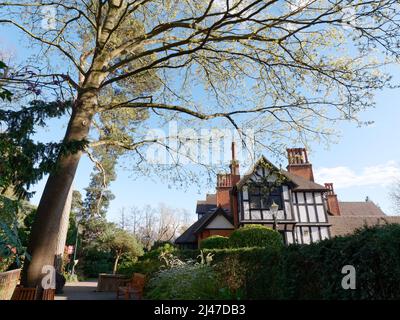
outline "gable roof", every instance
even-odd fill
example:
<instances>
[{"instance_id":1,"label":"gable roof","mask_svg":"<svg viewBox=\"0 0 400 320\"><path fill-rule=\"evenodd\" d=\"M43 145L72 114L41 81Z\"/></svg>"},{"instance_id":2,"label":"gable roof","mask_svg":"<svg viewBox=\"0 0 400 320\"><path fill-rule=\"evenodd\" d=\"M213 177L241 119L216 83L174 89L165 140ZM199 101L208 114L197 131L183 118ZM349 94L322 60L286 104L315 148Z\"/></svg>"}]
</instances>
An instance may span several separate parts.
<instances>
[{"instance_id":1,"label":"gable roof","mask_svg":"<svg viewBox=\"0 0 400 320\"><path fill-rule=\"evenodd\" d=\"M377 216L379 215L371 216L332 216L328 215L328 220L331 225L330 230L332 237L337 236L343 236L348 235L354 233L358 229L368 226L382 225L395 223L400 225L400 216Z\"/></svg>"},{"instance_id":2,"label":"gable roof","mask_svg":"<svg viewBox=\"0 0 400 320\"><path fill-rule=\"evenodd\" d=\"M212 222L215 217L221 214L232 224L232 219L222 207L218 207L213 210L203 215L200 219L195 222L181 235L175 240L175 243L178 244L197 243L197 233L201 232L206 226Z\"/></svg>"},{"instance_id":3,"label":"gable roof","mask_svg":"<svg viewBox=\"0 0 400 320\"><path fill-rule=\"evenodd\" d=\"M326 187L324 186L294 174L284 170L281 170L282 174L286 176L290 181L294 183L295 187L294 186L294 191L320 191L322 192L327 191Z\"/></svg>"},{"instance_id":4,"label":"gable roof","mask_svg":"<svg viewBox=\"0 0 400 320\"><path fill-rule=\"evenodd\" d=\"M248 181L256 171L261 162L266 162L272 166L272 167L278 171L279 171L279 169L267 159L266 160L265 156L261 156L250 168L241 178L236 184L237 187L240 188L245 184L248 182Z\"/></svg>"},{"instance_id":5,"label":"gable roof","mask_svg":"<svg viewBox=\"0 0 400 320\"><path fill-rule=\"evenodd\" d=\"M302 177L296 175L287 171L279 169L267 159L262 155L260 158L251 168L239 181L236 185L240 189L251 177L256 171L261 162L266 162L270 165L276 170L283 174L288 180L294 184L294 191L326 191L326 187L311 181L310 181Z\"/></svg>"},{"instance_id":6,"label":"gable roof","mask_svg":"<svg viewBox=\"0 0 400 320\"><path fill-rule=\"evenodd\" d=\"M201 227L202 223L213 213L205 213L200 219L196 221L184 232L175 240L176 245L177 244L196 243L197 243L197 239L196 235L195 230L197 230L200 225Z\"/></svg>"},{"instance_id":7,"label":"gable roof","mask_svg":"<svg viewBox=\"0 0 400 320\"><path fill-rule=\"evenodd\" d=\"M340 216L336 216L328 215L328 219L331 224L331 236L341 236L351 234L356 230L365 226L370 226L391 223L400 223L400 216L388 216L374 203L370 201L366 202L339 202Z\"/></svg>"},{"instance_id":8,"label":"gable roof","mask_svg":"<svg viewBox=\"0 0 400 320\"><path fill-rule=\"evenodd\" d=\"M196 210L196 214L198 214L202 215L208 212L217 208L217 205L216 194L206 194L206 199L204 200L199 200L197 201Z\"/></svg>"},{"instance_id":9,"label":"gable roof","mask_svg":"<svg viewBox=\"0 0 400 320\"><path fill-rule=\"evenodd\" d=\"M211 223L216 216L220 215L224 216L232 225L232 220L231 218L223 208L219 206L212 212L209 213L211 214L207 214L206 217L201 223L194 231L196 233L198 233L202 231L207 225ZM232 227L233 229L233 224Z\"/></svg>"},{"instance_id":10,"label":"gable roof","mask_svg":"<svg viewBox=\"0 0 400 320\"><path fill-rule=\"evenodd\" d=\"M217 208L217 205L215 204L205 204L197 203L196 209L196 213L199 214L205 214L211 211L212 210Z\"/></svg>"},{"instance_id":11,"label":"gable roof","mask_svg":"<svg viewBox=\"0 0 400 320\"><path fill-rule=\"evenodd\" d=\"M366 201L362 202L339 202L339 207L341 216L385 216L385 213L374 203L370 201Z\"/></svg>"}]
</instances>

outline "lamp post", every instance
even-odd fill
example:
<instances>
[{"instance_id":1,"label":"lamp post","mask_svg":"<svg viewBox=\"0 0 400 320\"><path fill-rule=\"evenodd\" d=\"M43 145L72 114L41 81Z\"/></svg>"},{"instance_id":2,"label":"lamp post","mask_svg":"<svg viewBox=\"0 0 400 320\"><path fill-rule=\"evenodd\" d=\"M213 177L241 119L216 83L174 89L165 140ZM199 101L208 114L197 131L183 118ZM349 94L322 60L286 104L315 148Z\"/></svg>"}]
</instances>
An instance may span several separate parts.
<instances>
[{"instance_id":1,"label":"lamp post","mask_svg":"<svg viewBox=\"0 0 400 320\"><path fill-rule=\"evenodd\" d=\"M279 207L273 200L273 202L270 207L270 211L271 211L274 222L273 227L274 230L277 230L277 215Z\"/></svg>"}]
</instances>

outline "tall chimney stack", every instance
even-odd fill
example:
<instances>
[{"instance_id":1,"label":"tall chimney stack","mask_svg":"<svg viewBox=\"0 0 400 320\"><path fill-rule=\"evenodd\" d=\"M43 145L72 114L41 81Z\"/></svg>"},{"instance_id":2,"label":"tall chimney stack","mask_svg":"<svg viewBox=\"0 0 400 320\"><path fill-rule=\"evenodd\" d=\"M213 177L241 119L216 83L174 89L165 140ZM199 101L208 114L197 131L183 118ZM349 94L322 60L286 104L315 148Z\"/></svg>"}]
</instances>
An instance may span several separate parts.
<instances>
[{"instance_id":1,"label":"tall chimney stack","mask_svg":"<svg viewBox=\"0 0 400 320\"><path fill-rule=\"evenodd\" d=\"M221 206L223 208L229 210L233 214L235 226L237 223L237 199L236 195L233 191L233 188L240 179L239 167L239 163L236 159L235 142L232 142L232 157L230 165L230 173L226 174L217 174L217 185L216 192L217 206Z\"/></svg>"},{"instance_id":2,"label":"tall chimney stack","mask_svg":"<svg viewBox=\"0 0 400 320\"><path fill-rule=\"evenodd\" d=\"M291 148L287 149L288 159L288 164L287 169L289 172L304 178L310 181L314 181L313 171L311 163L309 163L308 158L307 152L305 148Z\"/></svg>"},{"instance_id":3,"label":"tall chimney stack","mask_svg":"<svg viewBox=\"0 0 400 320\"><path fill-rule=\"evenodd\" d=\"M240 175L239 170L239 163L236 159L236 147L235 142L232 142L231 149L232 154L231 163L229 167L230 167L230 171L232 176L238 176ZM235 184L237 182L236 180Z\"/></svg>"},{"instance_id":4,"label":"tall chimney stack","mask_svg":"<svg viewBox=\"0 0 400 320\"><path fill-rule=\"evenodd\" d=\"M332 215L336 216L340 216L340 209L338 200L337 196L334 191L333 184L334 183L325 183L325 188L327 189L326 198L328 210L328 212Z\"/></svg>"}]
</instances>

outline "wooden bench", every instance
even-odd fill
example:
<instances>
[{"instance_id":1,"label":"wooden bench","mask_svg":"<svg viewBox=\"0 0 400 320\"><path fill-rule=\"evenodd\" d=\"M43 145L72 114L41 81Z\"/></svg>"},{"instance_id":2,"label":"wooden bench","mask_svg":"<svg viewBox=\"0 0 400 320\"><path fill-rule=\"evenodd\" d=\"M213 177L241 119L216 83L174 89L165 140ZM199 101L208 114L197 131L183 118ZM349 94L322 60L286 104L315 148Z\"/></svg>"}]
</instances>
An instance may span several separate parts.
<instances>
[{"instance_id":1,"label":"wooden bench","mask_svg":"<svg viewBox=\"0 0 400 320\"><path fill-rule=\"evenodd\" d=\"M118 300L121 295L123 295L125 300L129 300L133 294L135 298L139 300L143 298L143 292L145 284L145 275L143 274L138 273L134 273L132 278L129 280L122 282L124 285L117 288L117 298Z\"/></svg>"},{"instance_id":2,"label":"wooden bench","mask_svg":"<svg viewBox=\"0 0 400 320\"><path fill-rule=\"evenodd\" d=\"M11 300L36 300L37 298L37 288L26 288L21 286L17 286L14 292Z\"/></svg>"},{"instance_id":3,"label":"wooden bench","mask_svg":"<svg viewBox=\"0 0 400 320\"><path fill-rule=\"evenodd\" d=\"M116 292L121 284L122 283L129 280L130 279L125 276L120 274L110 274L101 273L98 277L98 282L96 291L101 292Z\"/></svg>"},{"instance_id":4,"label":"wooden bench","mask_svg":"<svg viewBox=\"0 0 400 320\"><path fill-rule=\"evenodd\" d=\"M55 289L44 289L42 295L42 299L40 300L54 300L55 294Z\"/></svg>"},{"instance_id":5,"label":"wooden bench","mask_svg":"<svg viewBox=\"0 0 400 320\"><path fill-rule=\"evenodd\" d=\"M39 290L38 287L34 288L27 288L20 286L18 286L15 290L11 300L54 300L55 294L55 289L49 289Z\"/></svg>"}]
</instances>

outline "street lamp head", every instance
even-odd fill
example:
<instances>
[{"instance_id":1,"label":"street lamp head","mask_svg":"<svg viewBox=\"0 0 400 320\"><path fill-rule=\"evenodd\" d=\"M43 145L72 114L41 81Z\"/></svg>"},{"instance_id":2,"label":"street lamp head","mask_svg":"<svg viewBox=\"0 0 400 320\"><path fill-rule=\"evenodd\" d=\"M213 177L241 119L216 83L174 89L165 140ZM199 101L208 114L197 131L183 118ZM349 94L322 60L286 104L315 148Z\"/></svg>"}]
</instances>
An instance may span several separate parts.
<instances>
[{"instance_id":1,"label":"street lamp head","mask_svg":"<svg viewBox=\"0 0 400 320\"><path fill-rule=\"evenodd\" d=\"M279 207L274 201L273 202L270 207L270 211L271 211L274 222L273 227L274 230L277 230L277 223L278 225L277 219L277 215Z\"/></svg>"},{"instance_id":2,"label":"street lamp head","mask_svg":"<svg viewBox=\"0 0 400 320\"><path fill-rule=\"evenodd\" d=\"M270 207L270 208L272 215L276 215L278 211L279 207L278 204L276 204L273 200L273 202Z\"/></svg>"}]
</instances>

